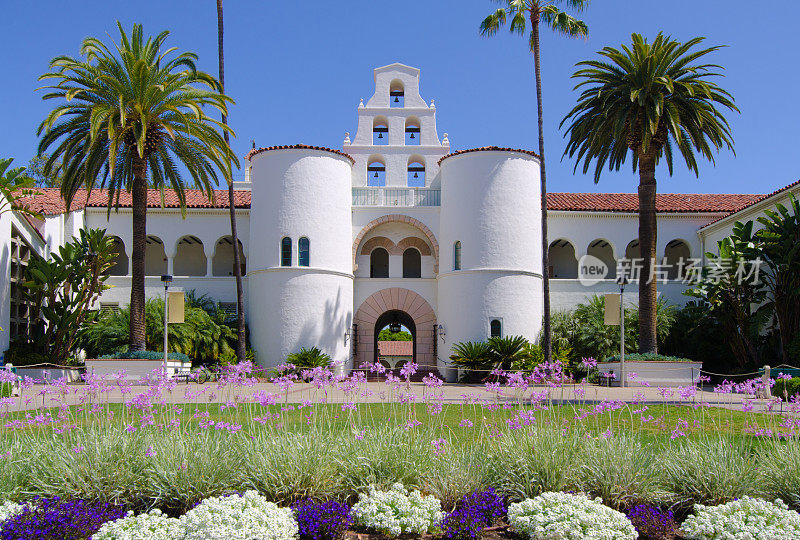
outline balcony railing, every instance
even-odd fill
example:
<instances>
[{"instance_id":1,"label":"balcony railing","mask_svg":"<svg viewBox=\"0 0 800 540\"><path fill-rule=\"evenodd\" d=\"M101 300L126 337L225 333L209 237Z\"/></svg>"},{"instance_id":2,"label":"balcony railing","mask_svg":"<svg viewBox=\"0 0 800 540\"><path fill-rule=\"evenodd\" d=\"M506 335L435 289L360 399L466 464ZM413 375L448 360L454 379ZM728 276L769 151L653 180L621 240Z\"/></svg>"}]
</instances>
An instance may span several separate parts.
<instances>
[{"instance_id":1,"label":"balcony railing","mask_svg":"<svg viewBox=\"0 0 800 540\"><path fill-rule=\"evenodd\" d=\"M371 187L364 188L352 188L352 206L388 206L411 207L417 206L434 207L441 205L441 190L429 188L407 188Z\"/></svg>"}]
</instances>

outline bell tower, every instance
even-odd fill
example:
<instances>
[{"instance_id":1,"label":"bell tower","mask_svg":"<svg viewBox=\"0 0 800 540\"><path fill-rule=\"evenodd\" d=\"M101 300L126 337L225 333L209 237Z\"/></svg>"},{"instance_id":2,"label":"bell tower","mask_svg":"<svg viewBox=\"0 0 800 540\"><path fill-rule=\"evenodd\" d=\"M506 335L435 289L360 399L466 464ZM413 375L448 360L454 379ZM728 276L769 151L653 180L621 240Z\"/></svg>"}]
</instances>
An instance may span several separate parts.
<instances>
[{"instance_id":1,"label":"bell tower","mask_svg":"<svg viewBox=\"0 0 800 540\"><path fill-rule=\"evenodd\" d=\"M374 69L375 92L365 105L363 99L358 107L358 127L355 137L351 140L348 133L343 144L343 151L355 159L353 170L353 187L439 187L439 158L450 152L450 145L446 134L441 142L437 133L434 100L428 104L419 93L420 69L397 63Z\"/></svg>"}]
</instances>

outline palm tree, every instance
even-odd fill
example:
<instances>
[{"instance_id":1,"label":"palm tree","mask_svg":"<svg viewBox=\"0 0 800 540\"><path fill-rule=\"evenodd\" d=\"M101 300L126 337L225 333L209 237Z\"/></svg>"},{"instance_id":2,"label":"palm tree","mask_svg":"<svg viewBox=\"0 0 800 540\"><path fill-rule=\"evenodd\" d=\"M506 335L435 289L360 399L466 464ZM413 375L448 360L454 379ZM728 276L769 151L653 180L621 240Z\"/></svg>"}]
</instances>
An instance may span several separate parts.
<instances>
[{"instance_id":1,"label":"palm tree","mask_svg":"<svg viewBox=\"0 0 800 540\"><path fill-rule=\"evenodd\" d=\"M579 62L573 78L582 79L575 89L583 88L578 103L560 123L572 122L565 135L569 139L564 154L576 158L575 170L583 161L583 173L588 172L591 162L596 161L594 179L596 184L605 165L611 170L619 170L630 152L634 171L639 170L639 238L641 249L643 279L639 279L639 306L640 320L639 349L641 353L657 352L656 321L657 280L652 279L656 253L656 166L663 157L672 175L674 148L679 151L689 169L699 176L695 152L714 163L713 149L718 151L724 146L733 151L733 141L729 125L718 106L738 112L731 95L714 82L723 69L717 65L696 62L721 47L694 49L704 38L697 38L681 43L659 33L651 44L639 34L632 34L632 46L621 45L622 51L608 46L599 52L602 59Z\"/></svg>"},{"instance_id":2,"label":"palm tree","mask_svg":"<svg viewBox=\"0 0 800 540\"><path fill-rule=\"evenodd\" d=\"M558 9L557 4L564 3L574 10L580 12L588 5L589 0L495 0L506 5L486 17L480 25L480 34L491 38L505 24L507 17L511 19L509 30L513 33L524 35L528 20L530 22L529 47L534 57L534 64L537 104L539 147L541 195L541 210L544 316L542 336L542 346L546 363L552 362L549 280L549 246L547 230L547 198L543 120L542 92L540 54L540 22L544 22L550 29L569 37L586 37L589 29L585 23Z\"/></svg>"},{"instance_id":3,"label":"palm tree","mask_svg":"<svg viewBox=\"0 0 800 540\"><path fill-rule=\"evenodd\" d=\"M164 190L171 189L176 193L185 216L185 184L178 165L187 169L195 187L203 190L211 200L219 169L230 182L232 161L239 165L221 133L230 129L205 114L204 107L209 106L226 115L229 98L223 95L218 80L196 68L197 54L184 53L171 57L175 49L159 50L170 32L165 31L145 41L141 24L135 24L129 38L119 22L120 41L110 48L97 38L90 37L83 40L80 51L81 59L60 55L51 61L49 70L39 80L53 80L42 99L60 101L39 127L39 154L54 146L43 169L45 174L60 173L63 178L61 193L69 209L79 188L93 189L99 177L99 187L107 189L109 210L117 203L122 189L132 192L132 223L130 348L134 350L145 349L145 306L144 271L146 236L147 191L149 186L161 190L163 203Z\"/></svg>"},{"instance_id":4,"label":"palm tree","mask_svg":"<svg viewBox=\"0 0 800 540\"><path fill-rule=\"evenodd\" d=\"M233 182L229 180L228 186L229 210L230 214L232 242L234 247L234 274L236 283L237 301L237 341L236 354L239 363L244 363L246 355L244 309L242 280L238 234L234 196ZM218 46L219 80L222 92L224 93L225 78L224 69L224 37L223 0L217 0ZM227 114L223 112L221 119L223 125L227 126ZM223 134L225 143L229 145L229 135L227 130Z\"/></svg>"}]
</instances>

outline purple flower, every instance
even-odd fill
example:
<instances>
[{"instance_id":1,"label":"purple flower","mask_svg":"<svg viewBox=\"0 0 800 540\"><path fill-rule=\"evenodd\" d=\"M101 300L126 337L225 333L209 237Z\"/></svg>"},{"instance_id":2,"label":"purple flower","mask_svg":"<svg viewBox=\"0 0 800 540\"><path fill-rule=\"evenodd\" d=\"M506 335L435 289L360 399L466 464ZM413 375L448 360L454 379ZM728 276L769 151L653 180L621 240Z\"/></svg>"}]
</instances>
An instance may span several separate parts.
<instances>
[{"instance_id":1,"label":"purple flower","mask_svg":"<svg viewBox=\"0 0 800 540\"><path fill-rule=\"evenodd\" d=\"M22 512L13 516L0 524L0 540L82 540L96 533L103 523L124 517L125 511L108 503L90 503L81 500L71 501L64 501L57 497L50 498L35 498L27 504Z\"/></svg>"},{"instance_id":2,"label":"purple flower","mask_svg":"<svg viewBox=\"0 0 800 540\"><path fill-rule=\"evenodd\" d=\"M628 517L639 534L641 538L651 538L656 540L669 539L674 538L678 528L678 526L674 518L673 512L668 510L664 511L655 506L643 504L644 505L638 505L629 510Z\"/></svg>"},{"instance_id":3,"label":"purple flower","mask_svg":"<svg viewBox=\"0 0 800 540\"><path fill-rule=\"evenodd\" d=\"M308 499L297 502L292 506L299 528L299 540L339 540L347 529L353 525L353 520L348 506L334 501L319 503Z\"/></svg>"}]
</instances>

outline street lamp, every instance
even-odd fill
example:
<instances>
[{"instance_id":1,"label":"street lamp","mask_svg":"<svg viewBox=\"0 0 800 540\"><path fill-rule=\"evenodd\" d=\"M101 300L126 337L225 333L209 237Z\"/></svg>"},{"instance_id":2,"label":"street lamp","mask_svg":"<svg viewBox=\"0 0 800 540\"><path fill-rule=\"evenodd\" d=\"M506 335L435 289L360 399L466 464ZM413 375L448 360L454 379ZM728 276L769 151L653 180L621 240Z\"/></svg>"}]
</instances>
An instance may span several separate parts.
<instances>
[{"instance_id":1,"label":"street lamp","mask_svg":"<svg viewBox=\"0 0 800 540\"><path fill-rule=\"evenodd\" d=\"M630 281L627 276L627 272L624 266L621 270L621 274L616 280L620 289L620 334L620 384L623 389L625 386L625 349L624 302L624 288Z\"/></svg>"},{"instance_id":2,"label":"street lamp","mask_svg":"<svg viewBox=\"0 0 800 540\"><path fill-rule=\"evenodd\" d=\"M164 357L162 368L165 376L168 363L168 311L167 313L168 305L168 288L173 279L172 275L162 275L161 280L164 285L165 292L164 295Z\"/></svg>"}]
</instances>

